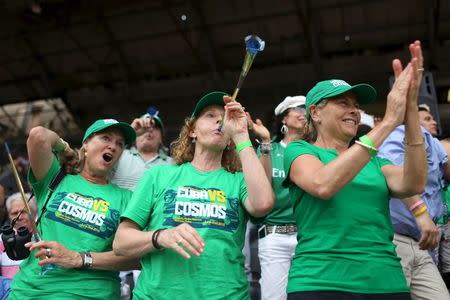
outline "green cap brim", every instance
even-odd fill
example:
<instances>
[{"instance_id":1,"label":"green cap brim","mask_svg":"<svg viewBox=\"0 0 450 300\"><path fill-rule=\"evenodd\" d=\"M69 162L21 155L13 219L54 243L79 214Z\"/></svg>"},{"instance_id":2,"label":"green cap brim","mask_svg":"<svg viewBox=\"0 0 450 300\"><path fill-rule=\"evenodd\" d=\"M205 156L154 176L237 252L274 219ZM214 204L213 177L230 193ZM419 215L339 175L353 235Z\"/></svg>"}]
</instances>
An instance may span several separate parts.
<instances>
[{"instance_id":1,"label":"green cap brim","mask_svg":"<svg viewBox=\"0 0 450 300\"><path fill-rule=\"evenodd\" d=\"M217 92L212 92L207 94L200 99L197 103L195 108L191 116L192 118L197 117L204 108L208 106L216 104L216 105L225 106L225 103L222 97L228 95L224 92L220 92L216 91Z\"/></svg>"},{"instance_id":2,"label":"green cap brim","mask_svg":"<svg viewBox=\"0 0 450 300\"><path fill-rule=\"evenodd\" d=\"M104 130L108 128L115 127L122 131L122 132L124 136L125 142L128 146L134 143L136 139L136 135L135 131L129 124L124 122L110 123L101 123L102 120L99 120L94 123L87 129L83 138L82 143L84 143L92 134L97 133Z\"/></svg>"},{"instance_id":3,"label":"green cap brim","mask_svg":"<svg viewBox=\"0 0 450 300\"><path fill-rule=\"evenodd\" d=\"M374 102L377 96L377 92L371 85L367 84L357 84L352 86L348 86L344 85L335 87L331 90L326 90L321 93L320 92L315 95L312 100L307 94L306 105L306 117L309 121L309 108L311 105L315 105L325 99L332 98L339 95L343 94L347 92L352 92L356 95L356 99L359 104L368 104Z\"/></svg>"}]
</instances>

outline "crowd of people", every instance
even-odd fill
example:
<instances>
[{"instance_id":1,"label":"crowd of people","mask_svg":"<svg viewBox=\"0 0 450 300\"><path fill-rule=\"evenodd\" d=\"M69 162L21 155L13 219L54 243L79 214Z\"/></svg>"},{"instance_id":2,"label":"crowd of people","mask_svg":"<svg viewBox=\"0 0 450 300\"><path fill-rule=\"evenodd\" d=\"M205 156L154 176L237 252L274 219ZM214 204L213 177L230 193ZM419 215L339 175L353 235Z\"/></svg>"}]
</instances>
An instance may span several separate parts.
<instances>
[{"instance_id":1,"label":"crowd of people","mask_svg":"<svg viewBox=\"0 0 450 300\"><path fill-rule=\"evenodd\" d=\"M396 58L392 63L395 81L387 97L385 115L376 121L361 110L361 106L377 100L377 91L368 84L351 85L340 79L321 80L304 96L287 97L275 107L273 129L254 118L238 101L234 101L224 92L209 92L199 99L169 150L164 145L164 124L158 110L152 107L129 124L112 119L99 119L87 128L79 148L72 147L52 130L39 126L31 129L26 143L27 155L15 156L15 162L26 190L33 191L24 198L11 183L14 178L11 172L0 177L0 195L3 199L1 223L10 224L18 231L25 226L34 236L25 246L32 253L22 261L13 260L3 251L0 257L2 282L0 299L251 299L353 300L450 299L446 284L450 277L450 231L448 221L450 193L446 189L450 174L448 159L450 142L438 140L437 126L428 106L417 103L424 65L420 41L409 44L410 60L405 66ZM249 293L247 273L254 274L252 266L244 268L246 256L256 256L260 267L260 293ZM257 251L246 251L246 227L257 230ZM26 212L24 203L29 197L31 212Z\"/></svg>"}]
</instances>

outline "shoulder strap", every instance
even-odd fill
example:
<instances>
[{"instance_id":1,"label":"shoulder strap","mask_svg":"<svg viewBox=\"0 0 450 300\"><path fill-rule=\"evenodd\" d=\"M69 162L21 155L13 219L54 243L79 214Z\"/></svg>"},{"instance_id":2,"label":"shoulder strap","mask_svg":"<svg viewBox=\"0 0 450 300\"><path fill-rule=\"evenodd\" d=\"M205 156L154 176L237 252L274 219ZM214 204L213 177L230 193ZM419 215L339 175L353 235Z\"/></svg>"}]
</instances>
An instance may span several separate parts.
<instances>
[{"instance_id":1,"label":"shoulder strap","mask_svg":"<svg viewBox=\"0 0 450 300\"><path fill-rule=\"evenodd\" d=\"M43 207L40 215L37 219L36 224L36 228L38 225L42 217L46 211L47 206L48 202L57 186L59 185L62 180L66 175L66 174L62 167L60 170L49 185L48 188L50 192L49 193L47 197Z\"/></svg>"}]
</instances>

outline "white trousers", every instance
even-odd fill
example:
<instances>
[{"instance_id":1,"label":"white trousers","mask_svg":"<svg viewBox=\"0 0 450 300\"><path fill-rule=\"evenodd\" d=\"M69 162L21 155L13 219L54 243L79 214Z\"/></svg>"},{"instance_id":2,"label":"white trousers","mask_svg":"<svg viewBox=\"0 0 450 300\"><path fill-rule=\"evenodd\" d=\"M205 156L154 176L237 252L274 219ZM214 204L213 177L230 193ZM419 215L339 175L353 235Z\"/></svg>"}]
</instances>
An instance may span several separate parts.
<instances>
[{"instance_id":1,"label":"white trousers","mask_svg":"<svg viewBox=\"0 0 450 300\"><path fill-rule=\"evenodd\" d=\"M410 287L412 300L450 300L450 295L442 278L428 251L419 249L418 242L411 238L403 235L395 234L393 242L397 245L396 250L398 255L401 259L402 268L407 281L408 286Z\"/></svg>"},{"instance_id":2,"label":"white trousers","mask_svg":"<svg viewBox=\"0 0 450 300\"><path fill-rule=\"evenodd\" d=\"M296 233L288 234L271 233L258 240L258 252L261 269L261 277L260 281L261 291L261 300L287 300L287 295L286 291L288 279L288 275L297 244Z\"/></svg>"}]
</instances>

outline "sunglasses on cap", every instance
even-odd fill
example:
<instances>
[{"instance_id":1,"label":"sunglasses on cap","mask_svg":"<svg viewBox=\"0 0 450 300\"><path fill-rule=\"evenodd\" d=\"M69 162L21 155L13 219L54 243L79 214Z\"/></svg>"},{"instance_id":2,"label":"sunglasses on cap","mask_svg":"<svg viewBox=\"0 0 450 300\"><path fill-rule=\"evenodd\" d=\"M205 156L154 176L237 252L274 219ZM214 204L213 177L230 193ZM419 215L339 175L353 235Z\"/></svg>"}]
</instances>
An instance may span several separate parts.
<instances>
[{"instance_id":1,"label":"sunglasses on cap","mask_svg":"<svg viewBox=\"0 0 450 300\"><path fill-rule=\"evenodd\" d=\"M305 105L302 105L298 106L290 109L293 111L301 113L306 113L306 110Z\"/></svg>"}]
</instances>

